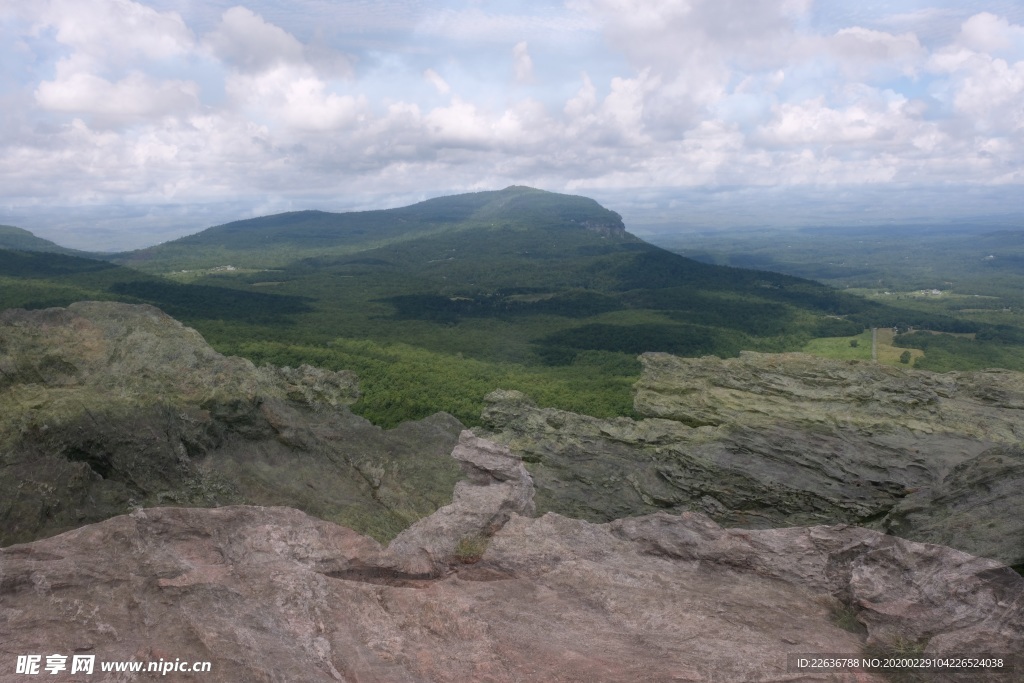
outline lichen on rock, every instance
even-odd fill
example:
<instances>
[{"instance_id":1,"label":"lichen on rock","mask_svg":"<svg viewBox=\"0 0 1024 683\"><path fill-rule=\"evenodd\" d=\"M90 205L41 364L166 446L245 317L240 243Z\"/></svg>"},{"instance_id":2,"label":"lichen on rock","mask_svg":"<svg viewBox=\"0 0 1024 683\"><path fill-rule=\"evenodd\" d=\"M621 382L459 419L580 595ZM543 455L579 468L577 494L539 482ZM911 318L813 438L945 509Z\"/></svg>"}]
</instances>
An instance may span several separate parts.
<instances>
[{"instance_id":1,"label":"lichen on rock","mask_svg":"<svg viewBox=\"0 0 1024 683\"><path fill-rule=\"evenodd\" d=\"M641 355L644 371L636 386L635 409L644 419L601 419L538 406L521 392L497 391L487 396L481 435L506 444L529 464L537 489L538 509L600 522L662 510L703 512L727 527L763 528L842 523L863 525L922 541L942 543L1013 565L1024 565L1024 498L1015 494L1024 484L1020 445L1024 435L1024 373L992 371L939 374L854 361L832 361L801 354L742 353L739 358L681 358L659 353Z\"/></svg>"},{"instance_id":2,"label":"lichen on rock","mask_svg":"<svg viewBox=\"0 0 1024 683\"><path fill-rule=\"evenodd\" d=\"M256 367L247 359L223 356L208 346L199 334L151 306L82 301L63 309L0 312L0 491L0 545L35 539L145 506L164 505L211 506L244 503L294 506L326 519L342 522L385 540L447 502L460 472L448 455L464 426L444 413L385 432L347 409L359 396L356 376L305 366L297 368Z\"/></svg>"}]
</instances>

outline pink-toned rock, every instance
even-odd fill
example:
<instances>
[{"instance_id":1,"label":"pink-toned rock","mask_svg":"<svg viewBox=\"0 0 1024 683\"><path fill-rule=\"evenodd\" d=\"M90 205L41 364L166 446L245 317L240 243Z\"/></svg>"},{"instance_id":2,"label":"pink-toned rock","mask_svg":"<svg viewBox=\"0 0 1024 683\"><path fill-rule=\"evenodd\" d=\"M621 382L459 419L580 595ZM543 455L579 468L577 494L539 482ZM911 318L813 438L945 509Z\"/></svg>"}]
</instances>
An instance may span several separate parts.
<instances>
[{"instance_id":1,"label":"pink-toned rock","mask_svg":"<svg viewBox=\"0 0 1024 683\"><path fill-rule=\"evenodd\" d=\"M747 531L722 529L701 514L653 515L599 525L550 514L534 519L516 513L528 510L529 478L514 455L466 434L456 451L474 472L448 507L411 528L385 549L371 539L288 508L232 507L213 509L151 508L0 552L0 682L117 680L317 682L528 681L885 681L868 672L801 673L788 668L787 656L798 653L862 655L866 647L914 643L925 653L1002 654L1024 650L1024 580L1003 566L946 548L915 543L848 526ZM95 654L98 668L93 676L16 674L17 655ZM158 661L211 661L209 674L102 674L101 663L121 660ZM452 554L451 541L469 532L490 538L478 561L466 564ZM957 674L933 674L928 681L960 680Z\"/></svg>"},{"instance_id":2,"label":"pink-toned rock","mask_svg":"<svg viewBox=\"0 0 1024 683\"><path fill-rule=\"evenodd\" d=\"M534 511L532 479L519 458L506 447L475 436L470 430L464 430L451 456L460 463L468 479L456 483L452 504L442 507L430 516L420 520L393 539L382 562L403 573L436 576L460 558L460 544L480 544L481 551L487 538L506 524L512 515L532 515ZM462 559L472 559L464 554Z\"/></svg>"}]
</instances>

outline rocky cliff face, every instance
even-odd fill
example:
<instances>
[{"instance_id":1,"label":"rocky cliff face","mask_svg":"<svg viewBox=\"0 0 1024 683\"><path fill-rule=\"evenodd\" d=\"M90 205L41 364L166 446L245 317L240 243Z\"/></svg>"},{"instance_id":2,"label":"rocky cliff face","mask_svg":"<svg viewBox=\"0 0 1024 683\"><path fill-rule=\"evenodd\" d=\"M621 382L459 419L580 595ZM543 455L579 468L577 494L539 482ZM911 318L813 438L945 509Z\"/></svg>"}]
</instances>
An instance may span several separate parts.
<instances>
[{"instance_id":1,"label":"rocky cliff face","mask_svg":"<svg viewBox=\"0 0 1024 683\"><path fill-rule=\"evenodd\" d=\"M599 522L663 510L702 512L728 527L763 528L815 524L856 523L916 540L941 543L1018 566L1024 565L1024 431L1024 374L996 371L937 374L858 362L829 361L805 355L744 353L737 359L686 359L663 354L644 354L644 372L636 388L635 408L645 419L602 420L536 406L520 392L499 391L489 395L483 434L507 445L529 462L537 490L537 508Z\"/></svg>"},{"instance_id":2,"label":"rocky cliff face","mask_svg":"<svg viewBox=\"0 0 1024 683\"><path fill-rule=\"evenodd\" d=\"M828 361L799 354L744 354L735 359L687 359L648 353L634 403L643 420L604 420L538 407L521 393L497 391L490 396L482 435L511 447L532 469L538 509L598 522L660 511L700 511L726 527L761 528L840 523L864 525L915 540L945 544L1021 568L1024 563L1024 375L1006 371L936 374L857 362ZM0 321L0 544L30 540L146 506L252 504L292 506L386 540L449 501L459 470L448 456L462 425L446 414L384 432L354 415L346 407L359 396L355 376L313 368L256 368L246 360L218 355L195 333L152 307L92 302L44 311L5 311Z\"/></svg>"},{"instance_id":3,"label":"rocky cliff face","mask_svg":"<svg viewBox=\"0 0 1024 683\"><path fill-rule=\"evenodd\" d=\"M743 531L723 529L700 513L658 514L596 524L552 514L530 519L532 481L515 455L466 431L454 452L467 475L451 504L417 523L386 547L352 531L290 509L236 506L211 509L153 508L90 525L51 538L0 550L1 643L0 683L26 680L15 672L15 654L95 655L96 667L118 660L211 662L211 672L193 676L171 673L164 680L261 681L632 681L885 681L876 672L856 671L817 673L795 671L788 657L802 654L1003 655L1024 652L1024 579L995 562L854 527L840 526ZM973 676L932 670L906 681L1015 680L1016 671ZM55 681L82 680L63 672L45 677ZM466 538L480 543L471 555L464 552Z\"/></svg>"},{"instance_id":4,"label":"rocky cliff face","mask_svg":"<svg viewBox=\"0 0 1024 683\"><path fill-rule=\"evenodd\" d=\"M8 310L0 314L0 532L0 544L30 540L150 505L220 505L238 503L294 506L319 517L340 522L385 539L448 502L459 470L448 456L463 425L444 413L385 432L351 413L346 407L359 396L354 375L311 368L256 368L247 360L220 356L197 334L153 307L87 302L45 311Z\"/></svg>"}]
</instances>

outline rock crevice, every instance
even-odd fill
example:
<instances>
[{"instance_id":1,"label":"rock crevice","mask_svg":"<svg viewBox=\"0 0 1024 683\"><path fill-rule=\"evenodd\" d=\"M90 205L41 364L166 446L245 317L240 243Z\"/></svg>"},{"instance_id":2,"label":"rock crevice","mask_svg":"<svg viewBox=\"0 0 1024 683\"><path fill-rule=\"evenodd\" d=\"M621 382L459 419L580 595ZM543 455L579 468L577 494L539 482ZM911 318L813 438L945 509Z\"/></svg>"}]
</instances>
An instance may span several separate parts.
<instances>
[{"instance_id":1,"label":"rock crevice","mask_svg":"<svg viewBox=\"0 0 1024 683\"><path fill-rule=\"evenodd\" d=\"M867 670L802 674L791 669L788 655L816 653L914 653L923 656L970 653L1010 658L1024 650L1024 580L1004 566L948 548L917 543L848 525L756 530L724 529L700 513L657 514L596 524L551 513L531 518L532 481L519 459L503 447L463 431L453 455L473 476L459 485L452 503L413 525L385 547L350 530L287 508L237 506L212 509L151 508L24 545L0 549L0 592L4 597L0 636L9 652L88 652L101 661L167 658L212 662L211 680L310 681L366 680L383 682L488 680L499 683L527 680L648 681L834 681L883 683L884 678ZM472 565L459 563L456 542L467 535L489 537ZM1015 672L989 672L970 680L1012 681ZM928 681L959 682L961 674L932 670ZM21 679L3 668L0 683Z\"/></svg>"}]
</instances>

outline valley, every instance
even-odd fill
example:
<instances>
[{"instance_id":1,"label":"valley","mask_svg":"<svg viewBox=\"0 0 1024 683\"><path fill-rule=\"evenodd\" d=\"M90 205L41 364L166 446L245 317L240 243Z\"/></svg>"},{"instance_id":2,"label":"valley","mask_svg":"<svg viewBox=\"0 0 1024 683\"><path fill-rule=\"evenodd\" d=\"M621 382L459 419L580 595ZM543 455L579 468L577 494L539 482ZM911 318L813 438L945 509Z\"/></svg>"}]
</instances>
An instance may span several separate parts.
<instances>
[{"instance_id":1,"label":"valley","mask_svg":"<svg viewBox=\"0 0 1024 683\"><path fill-rule=\"evenodd\" d=\"M589 200L515 187L364 215L303 212L220 226L166 245L116 256L59 252L17 231L0 232L0 320L0 590L11 607L0 626L4 641L26 649L43 636L56 647L127 660L146 647L151 630L136 615L159 615L162 637L181 653L229 671L254 641L275 655L249 659L248 678L274 681L285 668L299 680L338 680L340 675L387 680L467 680L486 667L516 667L555 678L573 652L593 680L647 680L687 671L692 680L791 680L781 653L836 650L881 657L973 651L1006 657L984 680L1011 680L1024 633L1024 519L1023 372L971 366L998 345L1014 365L1013 319L978 316L931 294L877 294L862 287L841 290L803 277L698 261L651 245L628 233L619 216ZM956 672L908 678L875 671L838 680L962 680ZM921 369L926 361L966 368L942 373Z\"/></svg>"},{"instance_id":2,"label":"valley","mask_svg":"<svg viewBox=\"0 0 1024 683\"><path fill-rule=\"evenodd\" d=\"M816 339L858 335L867 327L906 326L969 333L993 325L960 319L947 313L858 296L795 276L699 262L650 245L627 232L619 215L586 198L512 186L503 190L437 198L405 208L340 214L297 212L231 223L152 248L95 259L37 251L0 251L0 307L44 308L86 299L153 304L198 330L219 351L277 365L311 364L334 370L350 369L364 378L366 389L352 409L380 426L392 426L444 410L469 425L478 424L485 394L499 386L528 392L539 404L602 417L632 414L631 386L640 375L636 355L648 351L729 357L743 350L774 352L803 350Z\"/></svg>"},{"instance_id":3,"label":"valley","mask_svg":"<svg viewBox=\"0 0 1024 683\"><path fill-rule=\"evenodd\" d=\"M738 230L721 233L703 231L671 232L649 237L655 243L677 253L708 263L758 268L814 279L869 301L958 319L958 329L930 330L919 325L906 325L894 341L896 348L911 350L915 367L943 371L1000 367L1024 370L1024 231L1007 226L996 228L980 224L895 225L825 228ZM830 344L813 341L804 350L839 358L848 353L841 338Z\"/></svg>"},{"instance_id":4,"label":"valley","mask_svg":"<svg viewBox=\"0 0 1024 683\"><path fill-rule=\"evenodd\" d=\"M18 332L5 334L8 434L27 447L63 453L30 481L63 482L70 489L53 500L93 497L61 462L84 462L104 480L98 510L55 509L45 494L29 506L57 526L140 502L202 505L277 500L385 539L438 505L454 479L438 462L415 474L386 436L400 427L423 435L446 424L430 447L442 459L456 426L471 426L514 448L532 464L541 509L603 522L658 510L699 510L732 527L845 522L897 529L896 510L910 490L938 491L967 462L982 463L995 446L1009 480L1017 478L1017 375L903 376L901 371L940 364L971 371L998 346L1012 369L1019 327L965 315L962 305L984 295L929 289L899 295L900 287L931 285L915 265L882 296L862 287L884 269L852 275L812 264L827 248L812 235L796 253L781 236L728 243L694 239L697 261L651 245L627 232L620 217L589 199L512 186L500 191L443 197L400 209L344 214L301 212L231 223L144 250L99 258L61 252L14 229L5 233L17 244L42 250L0 250L3 306L33 309L72 305L74 325L101 335L93 356L78 356L44 334L46 313L7 313ZM137 421L180 438L184 452L200 454L201 467L179 465L160 439L102 446L125 421ZM276 443L331 461L295 472L319 473L304 484L267 483L289 459ZM719 400L744 406L740 416L684 417L656 406L697 393L712 416ZM978 274L964 266L958 274L1001 306L1014 304L1013 271L983 289ZM1019 566L1018 534L1007 521L971 533L1003 535L1009 546L982 552ZM760 260L806 274L828 275L839 289L800 277L721 264ZM203 335L191 338L122 304L154 305ZM811 391L833 409L817 417L814 403L761 424L757 420ZM340 467L348 502L338 507L316 490ZM367 460L338 461L337 440L350 440L382 453ZM182 355L212 363L226 390L194 376L193 365L179 367ZM343 416L334 426L317 425L325 382L342 392L327 403ZM991 402L980 389L939 409L958 389L998 381L1007 385ZM788 493L759 488L759 463L772 463ZM43 439L38 430L66 423L91 437ZM245 441L266 460L255 477L239 459ZM994 518L1013 517L1014 500L998 494L989 502ZM104 407L106 429L73 406L92 402ZM141 373L150 385L160 376L164 389L138 383L131 373L154 362L161 366ZM177 404L198 415L179 424L166 411ZM656 358L692 358L668 374ZM948 434L948 421L964 413L974 416ZM839 494L848 484L832 467L866 489ZM901 397L888 413L873 415L892 395ZM982 553L951 536L939 541ZM852 261L871 255L848 245ZM683 423L669 428L657 421L665 416ZM108 405L111 382L122 396ZM36 395L32 377L51 389ZM802 479L805 468L830 474ZM151 454L137 462L127 455L134 450ZM595 485L605 492L602 501L591 500ZM753 471L735 458L747 452ZM979 463L979 477L996 476Z\"/></svg>"},{"instance_id":5,"label":"valley","mask_svg":"<svg viewBox=\"0 0 1024 683\"><path fill-rule=\"evenodd\" d=\"M974 651L1000 661L982 680L1013 681L1024 628L1022 563L1024 451L1020 448L1024 374L1010 371L939 374L860 361L830 361L799 353L690 358L646 352L634 394L635 418L606 419L539 406L524 392L497 389L486 396L481 426L471 431L444 412L385 431L349 411L365 382L350 372L254 364L214 352L197 333L149 305L79 301L65 308L0 312L0 581L7 609L0 626L5 642L24 651L43 638L56 649L126 660L149 646L156 614L161 641L224 672L257 641L260 655L246 658L247 679L271 681L285 667L300 680L337 680L332 671L362 672L382 680L467 680L480 662L504 672L509 662L554 678L570 651L596 680L620 681L674 676L684 665L695 680L793 679L782 654L835 649L884 658ZM930 672L910 680L961 681L960 672ZM877 671L837 680L894 680Z\"/></svg>"},{"instance_id":6,"label":"valley","mask_svg":"<svg viewBox=\"0 0 1024 683\"><path fill-rule=\"evenodd\" d=\"M1021 683L1024 673L1024 0L895 2L566 0L561 2L399 1L0 0L0 132L0 681L283 683Z\"/></svg>"}]
</instances>

